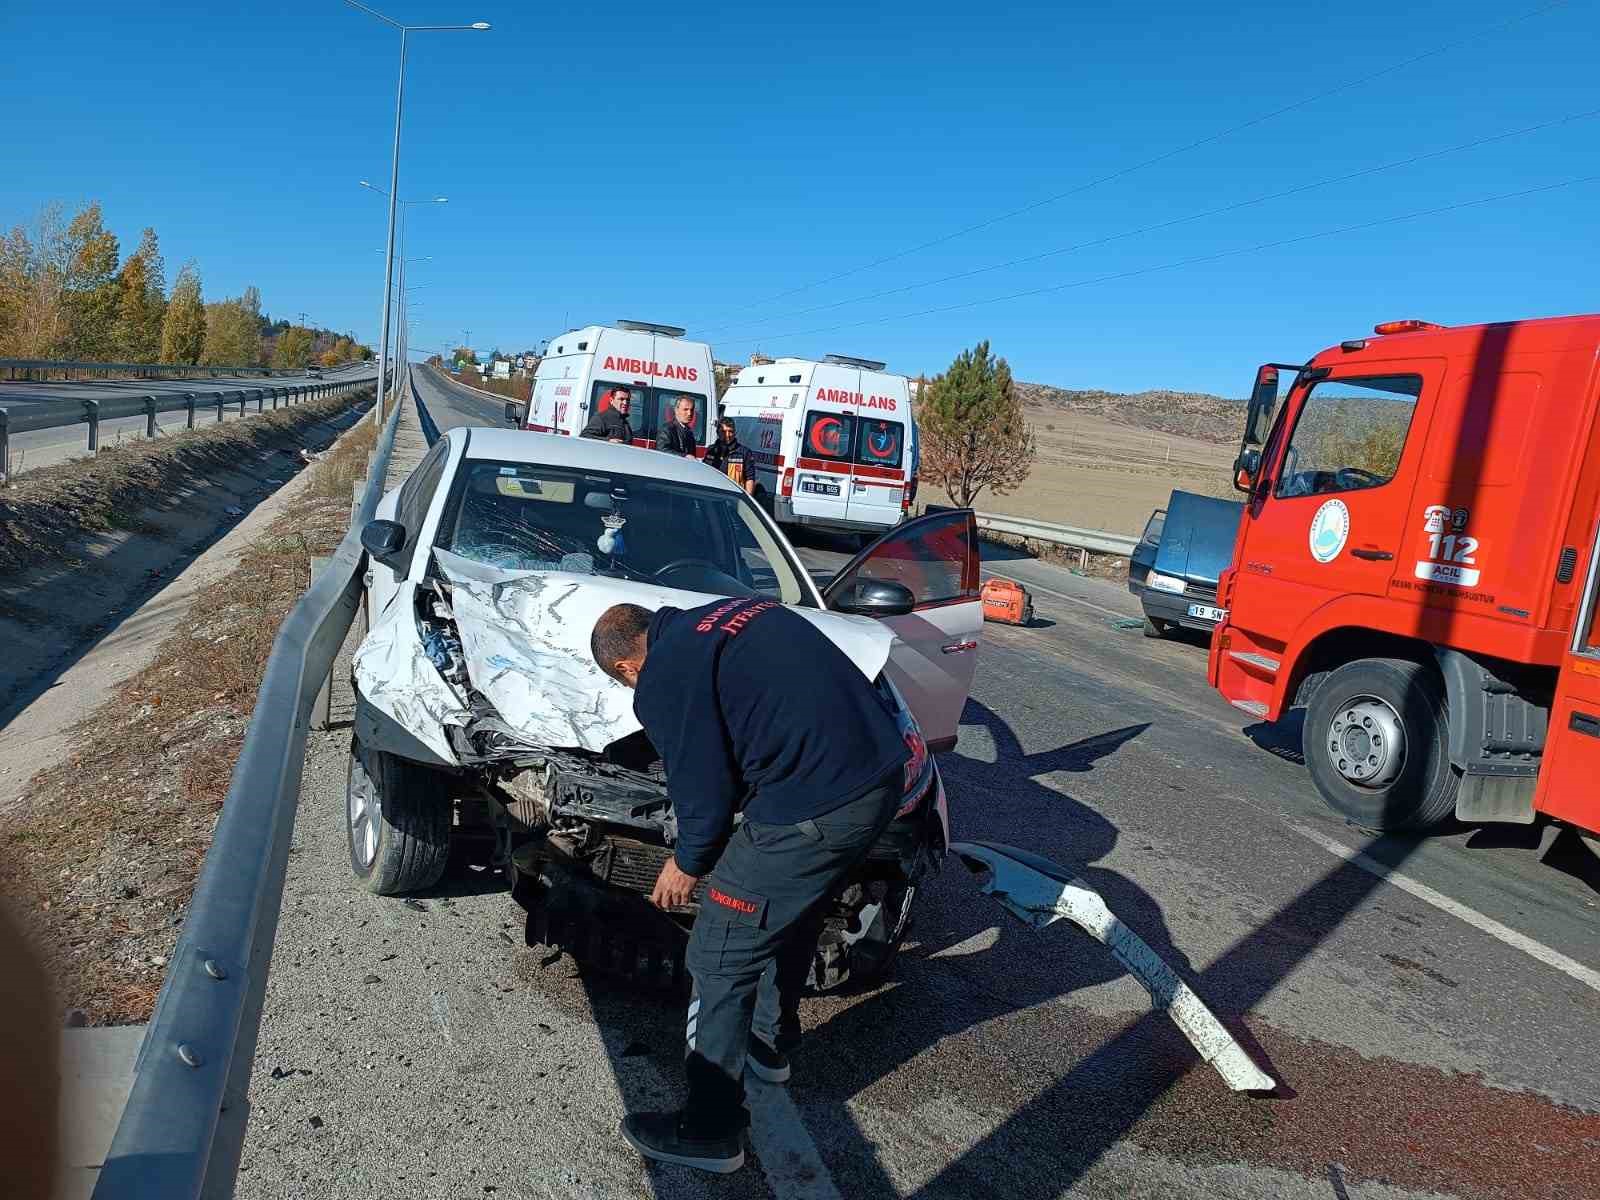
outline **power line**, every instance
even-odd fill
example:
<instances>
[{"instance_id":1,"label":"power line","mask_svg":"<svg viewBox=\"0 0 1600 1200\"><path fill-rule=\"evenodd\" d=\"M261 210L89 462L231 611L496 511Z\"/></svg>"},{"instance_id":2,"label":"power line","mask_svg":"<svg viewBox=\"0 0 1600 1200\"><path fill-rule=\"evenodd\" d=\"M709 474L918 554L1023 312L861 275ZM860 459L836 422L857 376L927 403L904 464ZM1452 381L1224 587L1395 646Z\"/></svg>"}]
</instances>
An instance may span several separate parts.
<instances>
[{"instance_id":1,"label":"power line","mask_svg":"<svg viewBox=\"0 0 1600 1200\"><path fill-rule=\"evenodd\" d=\"M1405 167L1600 116L1597 108L1486 136L1463 143L1313 181L1228 204L1110 234L1101 237L935 278L791 311L763 320L763 324L907 293L1105 245L1147 233L1156 232ZM698 331L707 334L731 328L725 324Z\"/></svg>"},{"instance_id":2,"label":"power line","mask_svg":"<svg viewBox=\"0 0 1600 1200\"><path fill-rule=\"evenodd\" d=\"M1511 192L1502 193L1335 228L1213 253L980 299L924 309L916 311L770 336L775 340L802 337L925 317L1133 278L1160 272L1278 249L1290 246L1454 212L1504 201L1518 199L1584 184L1600 182L1600 173Z\"/></svg>"},{"instance_id":3,"label":"power line","mask_svg":"<svg viewBox=\"0 0 1600 1200\"><path fill-rule=\"evenodd\" d=\"M1227 138L1336 95L1350 91L1449 52L1471 42L1565 6L1570 0L1555 0L1366 75L1346 81L1270 111L1055 194L958 229L950 233L745 304L744 309L756 307L899 260L1059 202Z\"/></svg>"}]
</instances>

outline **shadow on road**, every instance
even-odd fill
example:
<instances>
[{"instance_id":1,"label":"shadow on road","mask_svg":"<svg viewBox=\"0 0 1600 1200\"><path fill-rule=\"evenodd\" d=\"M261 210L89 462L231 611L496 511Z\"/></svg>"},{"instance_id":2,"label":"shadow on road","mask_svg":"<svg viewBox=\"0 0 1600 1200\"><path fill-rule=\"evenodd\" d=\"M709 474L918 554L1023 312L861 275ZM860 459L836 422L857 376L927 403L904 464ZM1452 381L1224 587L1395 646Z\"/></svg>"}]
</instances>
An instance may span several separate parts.
<instances>
[{"instance_id":1,"label":"shadow on road","mask_svg":"<svg viewBox=\"0 0 1600 1200\"><path fill-rule=\"evenodd\" d=\"M1244 727L1242 731L1257 747L1283 760L1304 767L1305 761L1302 747L1304 716L1304 709L1294 709L1277 722L1258 722Z\"/></svg>"}]
</instances>

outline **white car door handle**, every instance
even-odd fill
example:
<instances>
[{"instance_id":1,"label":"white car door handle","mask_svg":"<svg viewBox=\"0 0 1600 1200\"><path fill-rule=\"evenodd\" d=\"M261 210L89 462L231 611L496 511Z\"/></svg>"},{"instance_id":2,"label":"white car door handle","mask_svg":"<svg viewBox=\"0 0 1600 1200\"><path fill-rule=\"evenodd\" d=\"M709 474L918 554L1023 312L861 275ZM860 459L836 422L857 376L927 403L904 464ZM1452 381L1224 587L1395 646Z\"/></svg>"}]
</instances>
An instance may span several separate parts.
<instances>
[{"instance_id":1,"label":"white car door handle","mask_svg":"<svg viewBox=\"0 0 1600 1200\"><path fill-rule=\"evenodd\" d=\"M941 647L943 654L953 654L975 650L978 646L977 639L946 644Z\"/></svg>"}]
</instances>

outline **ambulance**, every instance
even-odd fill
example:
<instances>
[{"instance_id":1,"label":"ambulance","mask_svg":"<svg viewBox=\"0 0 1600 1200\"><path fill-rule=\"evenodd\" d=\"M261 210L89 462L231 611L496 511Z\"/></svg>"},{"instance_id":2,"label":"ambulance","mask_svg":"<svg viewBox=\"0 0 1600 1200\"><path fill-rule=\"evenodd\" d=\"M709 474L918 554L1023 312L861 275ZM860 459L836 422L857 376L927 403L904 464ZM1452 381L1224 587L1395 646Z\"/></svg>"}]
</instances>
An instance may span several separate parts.
<instances>
[{"instance_id":1,"label":"ambulance","mask_svg":"<svg viewBox=\"0 0 1600 1200\"><path fill-rule=\"evenodd\" d=\"M907 377L886 373L882 362L832 354L819 361L788 357L742 369L723 397L723 414L733 419L755 473L758 496L781 523L875 536L904 520L912 497L916 436Z\"/></svg>"},{"instance_id":2,"label":"ambulance","mask_svg":"<svg viewBox=\"0 0 1600 1200\"><path fill-rule=\"evenodd\" d=\"M612 392L620 385L631 392L629 418L636 446L654 446L656 434L681 395L695 400L696 443L705 446L710 410L716 402L713 360L709 344L684 340L684 328L637 321L619 321L613 326L587 326L552 338L536 372L529 406L507 405L507 419L530 431L578 437L596 413L610 405Z\"/></svg>"}]
</instances>

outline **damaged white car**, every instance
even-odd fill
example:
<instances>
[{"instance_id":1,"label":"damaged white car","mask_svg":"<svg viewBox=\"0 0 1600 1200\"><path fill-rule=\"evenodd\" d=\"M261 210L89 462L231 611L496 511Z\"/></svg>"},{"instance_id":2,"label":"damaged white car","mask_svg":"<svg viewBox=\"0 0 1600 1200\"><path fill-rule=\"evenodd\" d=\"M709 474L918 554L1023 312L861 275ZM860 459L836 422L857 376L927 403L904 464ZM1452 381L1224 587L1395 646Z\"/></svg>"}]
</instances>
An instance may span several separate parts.
<instances>
[{"instance_id":1,"label":"damaged white car","mask_svg":"<svg viewBox=\"0 0 1600 1200\"><path fill-rule=\"evenodd\" d=\"M632 713L632 693L600 672L588 650L593 621L614 602L691 607L727 596L764 595L779 599L816 624L891 698L913 753L897 818L826 917L813 973L820 988L885 969L901 942L921 878L938 866L949 840L944 792L932 752L952 746L973 673L981 624L976 529L970 510L947 512L903 524L860 553L820 589L768 514L725 476L692 460L618 445L532 433L475 428L450 430L402 485L386 496L361 538L368 552L368 632L354 658L356 709L345 815L353 871L370 891L393 895L430 887L441 878L454 844L506 871L528 916L528 943L555 946L598 966L672 985L682 984L682 949L698 903L669 916L644 900L675 842L676 825L659 759Z\"/></svg>"}]
</instances>

